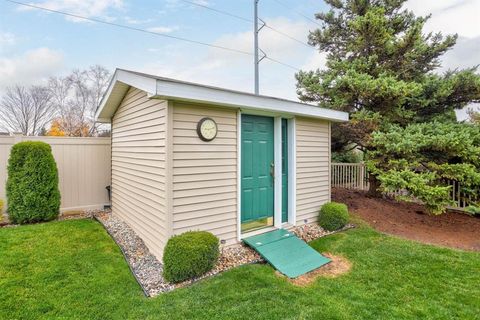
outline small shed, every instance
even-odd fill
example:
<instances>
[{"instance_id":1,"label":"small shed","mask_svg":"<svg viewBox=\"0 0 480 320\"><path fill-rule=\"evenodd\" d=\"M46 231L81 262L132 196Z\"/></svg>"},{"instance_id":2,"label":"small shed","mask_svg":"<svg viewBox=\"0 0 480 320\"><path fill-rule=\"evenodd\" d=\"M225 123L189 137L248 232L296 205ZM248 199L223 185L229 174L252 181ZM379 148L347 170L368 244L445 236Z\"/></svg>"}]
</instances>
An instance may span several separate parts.
<instances>
[{"instance_id":1,"label":"small shed","mask_svg":"<svg viewBox=\"0 0 480 320\"><path fill-rule=\"evenodd\" d=\"M125 70L117 69L96 113L97 121L112 124L112 212L128 223L157 257L161 260L164 247L170 236L192 230L212 231L226 246L236 244L248 235L314 222L322 205L330 200L330 152L331 122L347 121L349 114L302 103L186 82Z\"/></svg>"}]
</instances>

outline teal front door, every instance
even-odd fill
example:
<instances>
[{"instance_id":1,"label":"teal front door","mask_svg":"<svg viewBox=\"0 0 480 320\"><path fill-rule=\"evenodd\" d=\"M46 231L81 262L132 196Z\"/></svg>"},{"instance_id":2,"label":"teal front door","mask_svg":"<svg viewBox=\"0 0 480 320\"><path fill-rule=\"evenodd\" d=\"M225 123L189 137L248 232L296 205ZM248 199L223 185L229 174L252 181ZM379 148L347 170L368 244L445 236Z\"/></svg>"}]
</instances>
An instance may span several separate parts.
<instances>
[{"instance_id":1,"label":"teal front door","mask_svg":"<svg viewBox=\"0 0 480 320\"><path fill-rule=\"evenodd\" d=\"M242 115L241 132L241 215L242 231L249 230L273 224L274 206L274 181L273 177L274 163L274 123L273 118L260 116L246 115Z\"/></svg>"}]
</instances>

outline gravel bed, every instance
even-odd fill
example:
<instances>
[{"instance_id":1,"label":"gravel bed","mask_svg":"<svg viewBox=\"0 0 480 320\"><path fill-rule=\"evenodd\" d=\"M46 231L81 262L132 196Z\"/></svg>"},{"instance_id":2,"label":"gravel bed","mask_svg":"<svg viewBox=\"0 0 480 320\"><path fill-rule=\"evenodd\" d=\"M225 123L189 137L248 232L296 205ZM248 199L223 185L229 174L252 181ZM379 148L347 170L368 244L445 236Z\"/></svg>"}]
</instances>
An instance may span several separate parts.
<instances>
[{"instance_id":1,"label":"gravel bed","mask_svg":"<svg viewBox=\"0 0 480 320\"><path fill-rule=\"evenodd\" d=\"M139 236L131 229L129 225L116 216L108 212L95 213L95 217L104 227L121 249L130 268L133 274L142 288L146 296L155 296L162 292L166 292L171 290L175 287L165 282L162 276L163 266L149 250Z\"/></svg>"},{"instance_id":2,"label":"gravel bed","mask_svg":"<svg viewBox=\"0 0 480 320\"><path fill-rule=\"evenodd\" d=\"M100 212L93 215L104 227L121 249L129 265L132 272L144 291L145 295L152 297L157 295L163 292L167 292L179 287L183 287L191 284L197 281L214 275L227 270L244 264L255 263L263 261L261 257L256 252L245 246L241 245L224 248L221 249L221 254L215 267L210 271L200 277L188 280L180 283L174 284L167 283L162 276L163 266L154 255L150 253L148 249L144 243L128 225L116 216L108 212Z\"/></svg>"},{"instance_id":3,"label":"gravel bed","mask_svg":"<svg viewBox=\"0 0 480 320\"><path fill-rule=\"evenodd\" d=\"M306 242L309 242L319 238L336 233L347 230L356 227L352 224L347 224L342 228L338 230L334 231L328 231L324 229L315 223L307 224L300 226L295 227L291 230L296 236L300 238Z\"/></svg>"},{"instance_id":4,"label":"gravel bed","mask_svg":"<svg viewBox=\"0 0 480 320\"><path fill-rule=\"evenodd\" d=\"M264 262L263 258L256 252L250 248L242 244L221 248L219 260L213 269L200 277L188 280L180 283L174 284L167 283L162 276L163 265L148 249L144 243L129 226L129 225L116 216L107 211L94 211L89 213L100 222L120 247L133 274L142 288L146 296L152 297L164 292L170 291L176 288L187 286L202 279L210 277L235 267L247 264ZM348 229L354 226L349 224L339 231L328 232L315 224L310 224L297 227L290 230L302 239L307 242L324 236Z\"/></svg>"}]
</instances>

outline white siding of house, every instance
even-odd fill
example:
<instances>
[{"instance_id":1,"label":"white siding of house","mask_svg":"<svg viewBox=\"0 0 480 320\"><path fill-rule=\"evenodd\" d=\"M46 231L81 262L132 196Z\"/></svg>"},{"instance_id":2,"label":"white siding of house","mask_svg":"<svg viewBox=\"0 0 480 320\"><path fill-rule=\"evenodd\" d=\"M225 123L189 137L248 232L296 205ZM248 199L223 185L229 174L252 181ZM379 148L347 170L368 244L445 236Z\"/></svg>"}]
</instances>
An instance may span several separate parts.
<instances>
[{"instance_id":1,"label":"white siding of house","mask_svg":"<svg viewBox=\"0 0 480 320\"><path fill-rule=\"evenodd\" d=\"M112 211L128 223L143 240L153 254L161 259L164 246L170 234L166 190L166 124L168 105L167 101L148 98L145 92L131 88L126 95L112 119Z\"/></svg>"},{"instance_id":2,"label":"white siding of house","mask_svg":"<svg viewBox=\"0 0 480 320\"><path fill-rule=\"evenodd\" d=\"M330 201L330 122L307 118L296 118L296 185L296 216L297 224L301 224L315 222L317 218L319 210L323 204Z\"/></svg>"}]
</instances>

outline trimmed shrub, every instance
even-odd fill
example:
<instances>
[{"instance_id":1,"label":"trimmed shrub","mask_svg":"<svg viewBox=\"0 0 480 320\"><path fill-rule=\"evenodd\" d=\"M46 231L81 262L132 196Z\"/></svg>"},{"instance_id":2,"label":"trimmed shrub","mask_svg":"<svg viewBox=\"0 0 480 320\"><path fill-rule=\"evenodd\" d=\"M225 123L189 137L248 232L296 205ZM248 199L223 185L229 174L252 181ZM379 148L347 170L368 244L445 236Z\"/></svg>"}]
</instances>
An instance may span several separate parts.
<instances>
[{"instance_id":1,"label":"trimmed shrub","mask_svg":"<svg viewBox=\"0 0 480 320\"><path fill-rule=\"evenodd\" d=\"M346 225L349 219L348 207L345 204L333 202L324 204L321 208L320 213L318 219L319 225L326 230L330 231L334 231L340 229Z\"/></svg>"},{"instance_id":2,"label":"trimmed shrub","mask_svg":"<svg viewBox=\"0 0 480 320\"><path fill-rule=\"evenodd\" d=\"M213 268L218 259L219 253L219 240L212 233L201 231L190 231L185 233L171 237L168 241L164 250L163 260L164 264L163 275L166 280L175 283L200 276L209 271Z\"/></svg>"},{"instance_id":3,"label":"trimmed shrub","mask_svg":"<svg viewBox=\"0 0 480 320\"><path fill-rule=\"evenodd\" d=\"M43 142L26 141L15 144L11 150L8 165L8 177L6 186L6 190L8 202L8 211L9 217L12 222L21 224L52 220L58 216L60 205L60 192L58 186L58 173L56 163L52 154L50 145Z\"/></svg>"},{"instance_id":4,"label":"trimmed shrub","mask_svg":"<svg viewBox=\"0 0 480 320\"><path fill-rule=\"evenodd\" d=\"M1 199L0 200L0 216L3 212L4 201Z\"/></svg>"}]
</instances>

